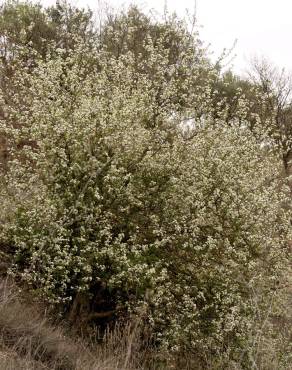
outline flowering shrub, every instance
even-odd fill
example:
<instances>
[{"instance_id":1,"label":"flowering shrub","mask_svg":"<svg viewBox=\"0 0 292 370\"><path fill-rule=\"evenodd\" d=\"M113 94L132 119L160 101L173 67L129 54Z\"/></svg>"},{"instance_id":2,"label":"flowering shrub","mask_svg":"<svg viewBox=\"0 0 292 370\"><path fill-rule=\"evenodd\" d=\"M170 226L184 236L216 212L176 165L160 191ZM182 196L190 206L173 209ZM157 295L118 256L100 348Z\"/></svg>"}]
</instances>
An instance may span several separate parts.
<instances>
[{"instance_id":1,"label":"flowering shrub","mask_svg":"<svg viewBox=\"0 0 292 370\"><path fill-rule=\"evenodd\" d=\"M162 345L173 350L221 350L231 342L237 348L245 345L245 336L252 322L253 311L252 298L255 290L268 301L283 270L289 227L288 216L281 206L285 200L275 176L279 169L278 160L264 150L244 126L226 125L218 119L214 128L210 101L209 66L204 59L192 66L192 71L178 84L175 64L165 71L167 56L159 53L159 48L148 43L149 65L155 65L156 75L154 80L138 69L131 51L118 58L111 57L107 51L102 50L93 55L100 67L88 72L86 63L92 52L82 45L65 59L59 49L60 58L40 63L33 73L21 72L18 77L18 91L13 98L13 103L5 107L6 119L1 126L10 143L12 157L2 190L3 211L1 227L1 241L13 246L14 258L13 272L44 295L50 302L71 304L81 293L91 302L94 295L98 296L100 287L105 286L117 315L127 310L137 312L142 305L146 310L146 319L153 328L156 340ZM190 54L180 59L179 68L187 72L190 67ZM206 82L198 87L194 82L203 68L206 72ZM176 98L181 91L184 86L183 106Z\"/></svg>"}]
</instances>

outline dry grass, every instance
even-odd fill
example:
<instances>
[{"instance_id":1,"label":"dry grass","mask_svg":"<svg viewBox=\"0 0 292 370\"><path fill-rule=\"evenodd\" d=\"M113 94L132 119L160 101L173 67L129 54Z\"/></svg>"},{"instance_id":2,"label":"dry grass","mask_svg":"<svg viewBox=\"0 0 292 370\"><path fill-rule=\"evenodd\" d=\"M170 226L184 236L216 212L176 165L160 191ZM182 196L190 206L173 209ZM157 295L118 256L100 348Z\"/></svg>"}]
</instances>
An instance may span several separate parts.
<instances>
[{"instance_id":1,"label":"dry grass","mask_svg":"<svg viewBox=\"0 0 292 370\"><path fill-rule=\"evenodd\" d=\"M24 300L22 295L18 293L16 287L7 280L0 281L0 370L39 370L43 369L58 370L127 370L142 369L146 353L140 350L138 324L129 324L124 327L118 326L114 332L106 334L105 345L90 344L69 334L61 325L55 326L51 324L45 314L37 309L35 304L31 304Z\"/></svg>"}]
</instances>

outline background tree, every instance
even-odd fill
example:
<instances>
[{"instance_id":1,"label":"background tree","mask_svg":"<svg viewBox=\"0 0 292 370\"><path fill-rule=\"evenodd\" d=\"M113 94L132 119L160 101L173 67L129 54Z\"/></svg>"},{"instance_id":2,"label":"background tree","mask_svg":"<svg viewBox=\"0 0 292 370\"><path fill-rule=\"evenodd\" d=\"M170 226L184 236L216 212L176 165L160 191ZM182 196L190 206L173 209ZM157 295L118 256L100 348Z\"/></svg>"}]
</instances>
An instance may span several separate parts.
<instances>
[{"instance_id":1,"label":"background tree","mask_svg":"<svg viewBox=\"0 0 292 370\"><path fill-rule=\"evenodd\" d=\"M263 99L261 115L269 118L267 121L266 129L272 145L274 145L278 150L281 156L286 176L291 176L292 172L292 87L292 80L291 75L287 73L284 69L280 70L265 60L259 60L255 59L252 65L252 69L250 73L250 80L261 90Z\"/></svg>"}]
</instances>

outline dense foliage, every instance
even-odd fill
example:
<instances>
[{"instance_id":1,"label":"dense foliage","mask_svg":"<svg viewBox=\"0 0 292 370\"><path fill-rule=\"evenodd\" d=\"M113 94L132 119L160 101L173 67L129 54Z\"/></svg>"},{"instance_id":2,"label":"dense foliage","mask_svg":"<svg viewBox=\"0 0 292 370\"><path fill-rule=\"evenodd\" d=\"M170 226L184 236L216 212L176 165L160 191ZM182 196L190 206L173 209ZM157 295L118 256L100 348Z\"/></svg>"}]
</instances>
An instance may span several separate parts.
<instances>
[{"instance_id":1,"label":"dense foliage","mask_svg":"<svg viewBox=\"0 0 292 370\"><path fill-rule=\"evenodd\" d=\"M228 92L233 89L226 76L220 81L220 71L212 66L196 35L191 34L183 23L174 17L160 24L132 9L129 14L109 21L100 33L100 42L88 41L76 33L74 48L68 49L60 45L51 57L36 52L33 69L22 61L22 70L15 69L9 103L2 92L2 134L7 142L10 157L2 179L1 243L9 246L14 256L12 272L53 303L62 304L71 310L71 317L81 316L84 324L97 317L124 316L128 311L140 314L153 329L155 342L170 350L219 353L229 348L234 358L249 345L249 335L254 328L256 309L267 307L285 276L290 223L287 208L289 201L281 173L281 164L266 129L268 123L273 124L272 118L250 111L251 103L247 96L239 94L231 114ZM112 45L116 40L124 42L118 55ZM218 93L221 83L227 95ZM144 33L138 32L143 23Z\"/></svg>"}]
</instances>

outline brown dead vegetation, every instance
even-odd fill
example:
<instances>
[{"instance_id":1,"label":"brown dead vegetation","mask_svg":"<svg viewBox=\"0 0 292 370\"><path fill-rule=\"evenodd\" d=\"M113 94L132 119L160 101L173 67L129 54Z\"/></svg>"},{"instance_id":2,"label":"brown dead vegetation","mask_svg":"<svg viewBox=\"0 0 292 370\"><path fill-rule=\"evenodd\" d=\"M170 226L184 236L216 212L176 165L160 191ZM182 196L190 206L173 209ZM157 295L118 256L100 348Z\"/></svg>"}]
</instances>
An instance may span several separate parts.
<instances>
[{"instance_id":1,"label":"brown dead vegetation","mask_svg":"<svg viewBox=\"0 0 292 370\"><path fill-rule=\"evenodd\" d=\"M0 281L0 370L39 370L43 369L58 370L95 370L142 369L145 361L145 352L140 350L138 325L133 323L123 326L117 326L113 332L104 334L104 344L100 345L77 337L62 324L54 325L45 310L35 303L29 302L30 298L28 293L20 293L15 284L5 278Z\"/></svg>"}]
</instances>

